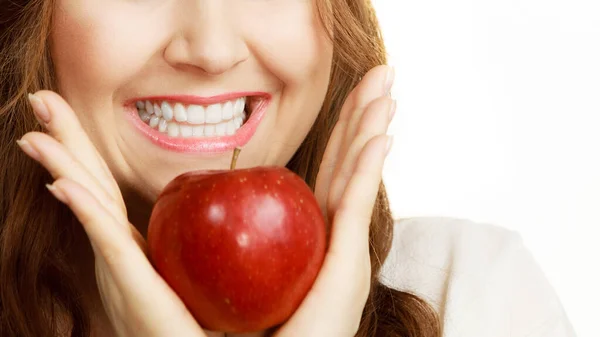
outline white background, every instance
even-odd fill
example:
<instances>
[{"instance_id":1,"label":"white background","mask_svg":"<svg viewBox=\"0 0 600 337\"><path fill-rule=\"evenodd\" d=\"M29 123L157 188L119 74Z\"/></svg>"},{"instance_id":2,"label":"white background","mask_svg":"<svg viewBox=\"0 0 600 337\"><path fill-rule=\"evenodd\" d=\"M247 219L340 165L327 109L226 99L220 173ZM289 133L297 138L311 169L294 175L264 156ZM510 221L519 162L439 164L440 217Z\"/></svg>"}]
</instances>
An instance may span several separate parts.
<instances>
[{"instance_id":1,"label":"white background","mask_svg":"<svg viewBox=\"0 0 600 337\"><path fill-rule=\"evenodd\" d=\"M416 1L374 0L397 77L393 92L398 102L398 109L390 131L395 135L395 143L384 173L395 217L450 216L491 223L519 231L558 293L579 337L600 337L600 4L599 0L464 0L452 1L432 0Z\"/></svg>"}]
</instances>

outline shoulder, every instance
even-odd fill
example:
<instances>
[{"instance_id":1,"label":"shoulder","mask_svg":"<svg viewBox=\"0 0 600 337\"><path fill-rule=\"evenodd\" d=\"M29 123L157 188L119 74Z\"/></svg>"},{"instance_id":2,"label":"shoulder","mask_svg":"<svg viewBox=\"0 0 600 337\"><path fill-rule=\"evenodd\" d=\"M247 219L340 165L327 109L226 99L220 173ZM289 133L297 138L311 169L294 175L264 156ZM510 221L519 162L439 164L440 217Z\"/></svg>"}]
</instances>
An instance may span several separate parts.
<instances>
[{"instance_id":1,"label":"shoulder","mask_svg":"<svg viewBox=\"0 0 600 337\"><path fill-rule=\"evenodd\" d=\"M402 219L395 223L393 246L380 275L382 283L397 289L414 293L429 302L441 314L445 337L496 336L564 337L574 335L572 328L553 289L518 233L495 225L454 218L425 217Z\"/></svg>"}]
</instances>

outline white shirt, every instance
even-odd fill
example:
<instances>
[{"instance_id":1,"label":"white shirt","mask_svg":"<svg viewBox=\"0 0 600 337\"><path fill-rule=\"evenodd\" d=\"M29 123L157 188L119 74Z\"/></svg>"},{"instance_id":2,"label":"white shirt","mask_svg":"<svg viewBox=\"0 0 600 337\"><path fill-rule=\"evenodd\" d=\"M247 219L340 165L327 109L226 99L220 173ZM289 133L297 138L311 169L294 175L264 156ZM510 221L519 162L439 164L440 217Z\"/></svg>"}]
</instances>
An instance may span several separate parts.
<instances>
[{"instance_id":1,"label":"white shirt","mask_svg":"<svg viewBox=\"0 0 600 337\"><path fill-rule=\"evenodd\" d=\"M395 223L393 248L384 264L380 278L383 283L396 289L411 292L430 303L441 316L444 337L574 337L575 333L554 290L547 280L518 233L496 226L459 219L426 217L403 219Z\"/></svg>"}]
</instances>

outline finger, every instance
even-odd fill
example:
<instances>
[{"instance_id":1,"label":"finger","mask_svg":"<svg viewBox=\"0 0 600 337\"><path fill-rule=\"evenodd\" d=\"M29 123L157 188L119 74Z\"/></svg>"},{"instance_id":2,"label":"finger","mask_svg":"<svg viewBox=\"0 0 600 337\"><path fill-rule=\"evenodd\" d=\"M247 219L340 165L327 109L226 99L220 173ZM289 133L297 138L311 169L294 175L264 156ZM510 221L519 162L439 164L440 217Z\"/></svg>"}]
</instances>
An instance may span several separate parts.
<instances>
[{"instance_id":1,"label":"finger","mask_svg":"<svg viewBox=\"0 0 600 337\"><path fill-rule=\"evenodd\" d=\"M369 226L381 179L381 173L385 157L389 149L391 137L379 134L368 141L361 152L356 167L345 191L334 219L331 244L321 270L313 286L297 311L275 336L278 337L297 336L354 336L358 330L363 309L369 294L370 288ZM330 324L336 321L340 324Z\"/></svg>"},{"instance_id":2,"label":"finger","mask_svg":"<svg viewBox=\"0 0 600 337\"><path fill-rule=\"evenodd\" d=\"M356 132L351 143L342 157L343 161L339 162L333 177L328 198L327 205L328 210L332 214L336 211L339 201L354 170L359 156L368 140L372 139L374 136L384 134L387 130L390 121L389 117L395 108L395 101L388 97L380 97L369 104L358 123Z\"/></svg>"},{"instance_id":3,"label":"finger","mask_svg":"<svg viewBox=\"0 0 600 337\"><path fill-rule=\"evenodd\" d=\"M394 68L389 66L385 68L385 72L382 71L379 75L379 78L371 83L366 87L368 90L365 89L367 98L355 105L354 109L352 109L349 115L348 125L344 137L345 139L344 144L349 147L357 131L363 113L368 105L374 100L381 97L391 97L390 91L395 77L395 72ZM344 149L341 150L345 153Z\"/></svg>"},{"instance_id":4,"label":"finger","mask_svg":"<svg viewBox=\"0 0 600 337\"><path fill-rule=\"evenodd\" d=\"M139 333L152 331L152 335L159 336L204 336L203 332L184 305L174 292L154 270L149 262L130 235L124 231L117 229L116 220L86 188L70 179L62 178L49 185L50 191L60 200L68 205L84 228L95 250L98 266L106 268L110 272L110 276L105 275L98 282L103 283L111 283L119 289L117 296L122 303L121 307L123 312L114 313L118 319L139 322L135 325L143 330ZM170 322L170 324L158 324L161 322Z\"/></svg>"},{"instance_id":5,"label":"finger","mask_svg":"<svg viewBox=\"0 0 600 337\"><path fill-rule=\"evenodd\" d=\"M374 207L382 178L382 173L384 162L391 146L392 136L378 135L369 140L364 146L359 156L355 167L343 193L336 211L332 232L332 240L331 247L343 256L362 247L364 251L368 253L369 249L368 239L369 235L369 228ZM347 244L352 241L352 245Z\"/></svg>"},{"instance_id":6,"label":"finger","mask_svg":"<svg viewBox=\"0 0 600 337\"><path fill-rule=\"evenodd\" d=\"M389 71L393 71L390 67L382 65L375 67L368 72L348 96L342 108L337 122L333 130L321 163L317 180L315 194L322 208L325 209L330 184L334 171L339 160L341 160L344 146L345 136L353 114L360 110L359 114L362 112L361 107L366 107L372 100L385 94L387 88L385 84Z\"/></svg>"},{"instance_id":7,"label":"finger","mask_svg":"<svg viewBox=\"0 0 600 337\"><path fill-rule=\"evenodd\" d=\"M46 134L38 132L30 132L23 136L18 144L24 149L27 154L31 155L31 150L35 151L34 158L36 160L47 169L54 179L68 178L77 182L83 186L92 193L113 216L117 218L124 227L127 220L120 206L114 198L100 184L96 177L91 175L63 144L59 143L57 140Z\"/></svg>"},{"instance_id":8,"label":"finger","mask_svg":"<svg viewBox=\"0 0 600 337\"><path fill-rule=\"evenodd\" d=\"M82 225L94 249L96 256L101 256L110 261L112 256L122 256L123 247L127 247L128 243L127 236L116 219L105 207L96 196L83 185L69 178L60 177L51 185L46 185L50 192L60 201L70 207L74 214ZM97 219L101 219L101 223Z\"/></svg>"},{"instance_id":9,"label":"finger","mask_svg":"<svg viewBox=\"0 0 600 337\"><path fill-rule=\"evenodd\" d=\"M36 117L41 122L51 135L64 145L72 154L76 155L80 162L92 175L97 177L99 181L109 193L120 196L120 191L109 170L106 164L82 127L75 113L67 102L59 95L51 91L44 91L28 96Z\"/></svg>"},{"instance_id":10,"label":"finger","mask_svg":"<svg viewBox=\"0 0 600 337\"><path fill-rule=\"evenodd\" d=\"M353 141L358 129L364 113L369 105L375 100L382 97L391 97L390 92L395 76L395 70L391 67L386 67L384 72L380 70L379 77L371 82L367 82L367 86L365 86L363 99L356 104L349 113L348 118L347 125L344 132L342 144L340 150L340 154L333 175L340 170L341 164L345 162L345 158L348 154L348 150ZM368 78L365 80L371 80ZM390 121L392 116L390 115Z\"/></svg>"}]
</instances>

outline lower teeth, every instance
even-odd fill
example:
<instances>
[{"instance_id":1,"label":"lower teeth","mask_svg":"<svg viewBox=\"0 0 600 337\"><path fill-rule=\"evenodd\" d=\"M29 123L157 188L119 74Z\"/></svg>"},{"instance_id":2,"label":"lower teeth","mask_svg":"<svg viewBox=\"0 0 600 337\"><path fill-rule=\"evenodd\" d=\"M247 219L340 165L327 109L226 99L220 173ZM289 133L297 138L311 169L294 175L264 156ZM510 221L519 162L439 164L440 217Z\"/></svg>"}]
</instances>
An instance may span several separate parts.
<instances>
[{"instance_id":1,"label":"lower teeth","mask_svg":"<svg viewBox=\"0 0 600 337\"><path fill-rule=\"evenodd\" d=\"M246 114L245 110L241 115L236 115L233 119L215 124L206 124L198 125L184 124L173 121L168 121L161 117L149 114L144 110L138 110L138 114L141 120L148 124L151 128L156 129L160 132L166 134L170 137L195 138L233 135L243 124L246 118Z\"/></svg>"}]
</instances>

